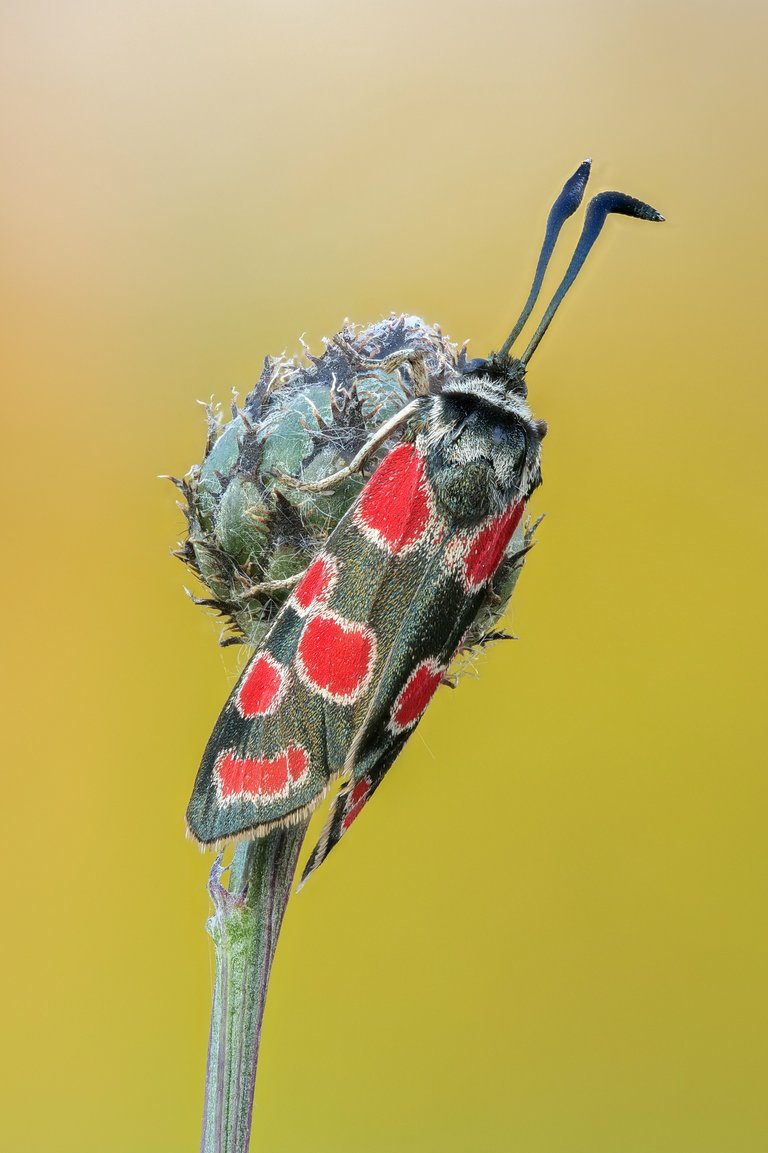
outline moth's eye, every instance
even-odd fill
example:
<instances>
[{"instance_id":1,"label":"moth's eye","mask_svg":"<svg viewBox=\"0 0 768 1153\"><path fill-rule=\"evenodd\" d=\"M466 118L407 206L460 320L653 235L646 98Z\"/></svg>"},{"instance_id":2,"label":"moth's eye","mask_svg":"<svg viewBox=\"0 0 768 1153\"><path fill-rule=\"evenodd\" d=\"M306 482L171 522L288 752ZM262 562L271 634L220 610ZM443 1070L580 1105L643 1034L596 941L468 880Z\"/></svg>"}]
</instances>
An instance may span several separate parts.
<instances>
[{"instance_id":1,"label":"moth's eye","mask_svg":"<svg viewBox=\"0 0 768 1153\"><path fill-rule=\"evenodd\" d=\"M493 426L490 433L492 446L499 451L507 461L520 462L525 458L527 451L527 441L525 433L517 424L504 422Z\"/></svg>"},{"instance_id":2,"label":"moth's eye","mask_svg":"<svg viewBox=\"0 0 768 1153\"><path fill-rule=\"evenodd\" d=\"M450 433L449 437L452 444L458 439L469 423L469 416L464 416L463 418L457 421Z\"/></svg>"},{"instance_id":3,"label":"moth's eye","mask_svg":"<svg viewBox=\"0 0 768 1153\"><path fill-rule=\"evenodd\" d=\"M516 450L520 445L520 429L514 424L495 424L491 431L491 439L493 444L503 444Z\"/></svg>"}]
</instances>

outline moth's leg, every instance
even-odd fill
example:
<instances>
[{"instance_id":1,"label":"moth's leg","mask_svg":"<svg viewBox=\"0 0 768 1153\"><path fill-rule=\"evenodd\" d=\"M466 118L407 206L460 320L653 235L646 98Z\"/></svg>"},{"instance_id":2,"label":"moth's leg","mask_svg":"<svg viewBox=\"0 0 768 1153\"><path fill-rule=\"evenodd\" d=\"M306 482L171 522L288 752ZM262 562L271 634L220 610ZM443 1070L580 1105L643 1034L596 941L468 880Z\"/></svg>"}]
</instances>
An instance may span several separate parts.
<instances>
[{"instance_id":1,"label":"moth's leg","mask_svg":"<svg viewBox=\"0 0 768 1153\"><path fill-rule=\"evenodd\" d=\"M527 519L524 528L524 545L529 549L534 542L534 536L538 527L545 517L546 514L542 513L535 520Z\"/></svg>"},{"instance_id":2,"label":"moth's leg","mask_svg":"<svg viewBox=\"0 0 768 1153\"><path fill-rule=\"evenodd\" d=\"M399 427L404 423L418 410L419 401L413 400L377 429L348 465L326 478L312 482L306 482L281 474L276 477L282 485L308 492L320 492L334 487L341 482L359 471L370 457L391 435Z\"/></svg>"},{"instance_id":3,"label":"moth's leg","mask_svg":"<svg viewBox=\"0 0 768 1153\"><path fill-rule=\"evenodd\" d=\"M355 346L353 342L341 334L338 334L331 340L358 369L374 372L384 369L389 372L394 371L403 364L408 362L414 355L418 355L413 349L403 348L384 358L379 358L366 356Z\"/></svg>"},{"instance_id":4,"label":"moth's leg","mask_svg":"<svg viewBox=\"0 0 768 1153\"><path fill-rule=\"evenodd\" d=\"M243 599L248 599L290 589L296 586L304 575L306 570L285 578L263 582L251 585L242 595Z\"/></svg>"},{"instance_id":5,"label":"moth's leg","mask_svg":"<svg viewBox=\"0 0 768 1153\"><path fill-rule=\"evenodd\" d=\"M415 396L429 396L429 374L427 369L425 352L419 349L405 348L398 350L381 359L365 357L355 348L353 344L341 336L336 336L333 341L356 366L362 374L373 374L383 371L389 374L397 372L405 363L411 367L414 386Z\"/></svg>"},{"instance_id":6,"label":"moth's leg","mask_svg":"<svg viewBox=\"0 0 768 1153\"><path fill-rule=\"evenodd\" d=\"M536 542L534 538L535 533L539 525L544 518L545 514L541 514L533 522L528 518L525 524L523 536L523 544L521 548L507 556L507 560L512 563L515 567L520 567L525 557L531 550Z\"/></svg>"}]
</instances>

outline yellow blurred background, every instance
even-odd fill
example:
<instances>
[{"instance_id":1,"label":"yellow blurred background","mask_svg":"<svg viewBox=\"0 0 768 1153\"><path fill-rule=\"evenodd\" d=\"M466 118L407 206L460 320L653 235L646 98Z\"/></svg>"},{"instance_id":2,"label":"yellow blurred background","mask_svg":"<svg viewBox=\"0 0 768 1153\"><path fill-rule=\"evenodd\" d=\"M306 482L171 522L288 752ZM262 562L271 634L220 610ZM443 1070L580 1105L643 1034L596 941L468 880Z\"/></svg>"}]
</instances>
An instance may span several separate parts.
<instances>
[{"instance_id":1,"label":"yellow blurred background","mask_svg":"<svg viewBox=\"0 0 768 1153\"><path fill-rule=\"evenodd\" d=\"M398 309L420 314L481 355L500 343L527 294L550 202L580 159L594 156L591 191L615 187L648 200L668 217L662 227L613 218L529 371L532 408L551 425L534 511L548 513L509 617L519 642L495 647L455 695L442 692L369 810L288 911L267 1007L252 1148L287 1153L518 1151L522 1153L761 1153L768 1148L765 783L766 518L764 305L766 276L766 9L757 3L453 0L367 2L5 2L0 9L3 444L4 828L0 1148L27 1153L180 1153L198 1146L212 971L205 886L210 861L184 839L182 817L202 747L245 654L217 648L218 627L183 596L184 570L167 552L183 530L173 491L156 473L183 473L202 453L205 421L195 400L249 390L266 355L319 343L348 317L367 323ZM571 252L579 226L569 223L538 316Z\"/></svg>"}]
</instances>

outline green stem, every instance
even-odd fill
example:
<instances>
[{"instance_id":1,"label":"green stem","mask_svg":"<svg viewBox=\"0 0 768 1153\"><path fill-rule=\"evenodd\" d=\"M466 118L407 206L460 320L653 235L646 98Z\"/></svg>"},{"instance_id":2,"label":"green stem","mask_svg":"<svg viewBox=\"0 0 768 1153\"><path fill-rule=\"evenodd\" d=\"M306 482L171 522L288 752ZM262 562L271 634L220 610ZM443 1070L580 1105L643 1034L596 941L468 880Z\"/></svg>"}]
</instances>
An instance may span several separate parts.
<instances>
[{"instance_id":1,"label":"green stem","mask_svg":"<svg viewBox=\"0 0 768 1153\"><path fill-rule=\"evenodd\" d=\"M213 864L208 887L215 909L206 926L215 944L216 972L210 1032L201 1153L248 1153L255 1081L266 993L277 941L307 823L276 830L266 836L236 847L232 862L228 889L221 884L221 856Z\"/></svg>"}]
</instances>

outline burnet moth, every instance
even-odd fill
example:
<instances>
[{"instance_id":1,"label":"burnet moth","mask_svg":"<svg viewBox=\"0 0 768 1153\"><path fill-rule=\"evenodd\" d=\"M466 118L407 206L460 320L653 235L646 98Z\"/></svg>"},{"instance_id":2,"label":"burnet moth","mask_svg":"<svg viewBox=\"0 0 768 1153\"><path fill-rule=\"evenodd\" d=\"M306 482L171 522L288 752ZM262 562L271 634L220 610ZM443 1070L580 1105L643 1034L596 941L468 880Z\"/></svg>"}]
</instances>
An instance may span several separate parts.
<instances>
[{"instance_id":1,"label":"burnet moth","mask_svg":"<svg viewBox=\"0 0 768 1153\"><path fill-rule=\"evenodd\" d=\"M344 779L327 822L303 872L302 883L325 858L366 805L409 738L494 591L520 560L519 527L529 497L540 482L541 445L547 426L532 416L527 404L526 370L532 355L611 212L657 222L664 218L647 204L619 192L599 193L588 205L581 235L566 273L525 350L517 358L510 353L534 307L561 228L581 203L591 167L586 160L566 183L551 209L531 290L520 317L499 351L484 359L457 358L436 368L434 358L413 346L395 350L373 367L409 373L413 397L388 418L342 469L317 481L278 477L282 484L311 493L329 492L361 472L383 445L387 452L291 591L223 708L206 747L187 812L188 832L202 845L219 846L307 819L337 777Z\"/></svg>"}]
</instances>

